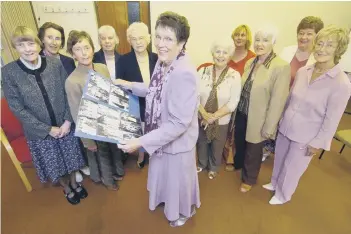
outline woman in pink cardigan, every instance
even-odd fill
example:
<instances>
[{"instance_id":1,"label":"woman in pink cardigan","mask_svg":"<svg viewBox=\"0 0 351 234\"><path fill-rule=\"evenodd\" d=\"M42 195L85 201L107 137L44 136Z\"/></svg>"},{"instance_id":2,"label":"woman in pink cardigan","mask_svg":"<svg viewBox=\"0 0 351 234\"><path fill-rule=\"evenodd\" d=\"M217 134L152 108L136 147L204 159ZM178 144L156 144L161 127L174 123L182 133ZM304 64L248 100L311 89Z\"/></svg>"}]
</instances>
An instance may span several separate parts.
<instances>
[{"instance_id":1,"label":"woman in pink cardigan","mask_svg":"<svg viewBox=\"0 0 351 234\"><path fill-rule=\"evenodd\" d=\"M341 57L347 49L349 40L346 30L334 26L330 26L321 30L317 35L314 41L314 48L313 53L316 63L312 65L303 67L297 71L296 77L281 120L276 144L274 165L272 178L270 183L263 186L266 190L276 191L269 203L273 205L282 204L290 201L301 177L306 170L312 158L321 149L330 150L330 145L351 94L351 84L347 76L341 69L338 63Z\"/></svg>"}]
</instances>

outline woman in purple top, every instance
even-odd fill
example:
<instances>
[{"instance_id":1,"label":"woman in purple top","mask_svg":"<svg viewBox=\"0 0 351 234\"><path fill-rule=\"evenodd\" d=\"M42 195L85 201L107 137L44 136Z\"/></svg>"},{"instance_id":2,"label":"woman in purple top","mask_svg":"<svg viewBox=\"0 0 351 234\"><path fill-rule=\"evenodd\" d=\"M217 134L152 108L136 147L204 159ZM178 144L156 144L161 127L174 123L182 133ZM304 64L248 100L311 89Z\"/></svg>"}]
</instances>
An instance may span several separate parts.
<instances>
[{"instance_id":1,"label":"woman in purple top","mask_svg":"<svg viewBox=\"0 0 351 234\"><path fill-rule=\"evenodd\" d=\"M119 148L129 153L142 148L150 154L150 159L147 189L149 193L149 209L154 211L160 203L165 203L164 212L172 227L184 225L187 220L195 214L195 207L200 208L199 186L196 165L195 148L198 136L198 125L197 114L199 103L198 76L195 68L191 64L185 52L185 46L190 34L190 27L185 17L172 12L165 12L160 15L156 23L155 38L154 40L158 55L158 60L153 73L149 88L143 83L124 81L118 78L114 83L130 89L138 96L146 98L145 125L145 135L120 144Z\"/></svg>"},{"instance_id":2,"label":"woman in purple top","mask_svg":"<svg viewBox=\"0 0 351 234\"><path fill-rule=\"evenodd\" d=\"M338 64L341 57L347 49L349 40L346 30L334 26L330 26L321 30L317 35L314 41L314 48L313 53L316 63L312 65L303 67L298 70L280 123L279 131L276 143L274 167L271 183L264 185L264 188L276 192L269 203L273 205L286 203L290 200L298 185L299 180L307 168L314 155L321 149L330 150L331 142L351 94L351 84L346 74L343 72Z\"/></svg>"},{"instance_id":3,"label":"woman in purple top","mask_svg":"<svg viewBox=\"0 0 351 234\"><path fill-rule=\"evenodd\" d=\"M302 19L297 27L297 45L288 46L284 48L280 55L281 58L290 64L291 74L290 89L294 81L297 71L302 67L316 63L312 54L313 42L318 32L324 27L324 23L319 17L311 16L307 16ZM275 140L268 140L265 144L265 148L263 153L263 157L262 161L264 161L270 156L274 154L275 144Z\"/></svg>"}]
</instances>

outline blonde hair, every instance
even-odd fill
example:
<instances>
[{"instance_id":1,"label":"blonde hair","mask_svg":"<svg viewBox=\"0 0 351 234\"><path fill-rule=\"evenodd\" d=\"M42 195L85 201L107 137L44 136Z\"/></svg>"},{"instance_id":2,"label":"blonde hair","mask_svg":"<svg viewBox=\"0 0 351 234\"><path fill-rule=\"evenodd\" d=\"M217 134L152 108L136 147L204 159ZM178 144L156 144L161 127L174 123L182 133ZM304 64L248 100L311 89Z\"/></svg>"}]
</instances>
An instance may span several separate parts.
<instances>
[{"instance_id":1,"label":"blonde hair","mask_svg":"<svg viewBox=\"0 0 351 234\"><path fill-rule=\"evenodd\" d=\"M151 40L149 32L148 27L145 23L141 22L135 22L131 24L126 31L127 37L127 41L131 44L130 38L133 31L138 31L145 35L145 38L147 42L147 44L149 44Z\"/></svg>"},{"instance_id":2,"label":"blonde hair","mask_svg":"<svg viewBox=\"0 0 351 234\"><path fill-rule=\"evenodd\" d=\"M346 51L348 47L349 41L349 34L347 29L342 28L335 25L330 25L320 30L315 38L314 42L314 46L313 50L315 50L315 46L319 40L330 37L335 36L336 36L338 45L335 51L334 64L338 64L341 57Z\"/></svg>"},{"instance_id":3,"label":"blonde hair","mask_svg":"<svg viewBox=\"0 0 351 234\"><path fill-rule=\"evenodd\" d=\"M230 38L220 38L222 39L218 39L213 42L211 48L211 53L213 54L218 47L223 47L227 50L230 57L233 55L235 49L232 41Z\"/></svg>"},{"instance_id":4,"label":"blonde hair","mask_svg":"<svg viewBox=\"0 0 351 234\"><path fill-rule=\"evenodd\" d=\"M35 32L30 28L25 26L17 26L11 36L11 44L14 49L16 48L16 45L17 43L29 41L37 43L40 46L42 46L42 43Z\"/></svg>"},{"instance_id":5,"label":"blonde hair","mask_svg":"<svg viewBox=\"0 0 351 234\"><path fill-rule=\"evenodd\" d=\"M105 25L101 26L98 30L99 39L100 39L100 35L106 32L111 32L115 35L114 36L116 42L116 45L120 44L119 43L119 37L118 37L116 32L114 28L112 26L108 25Z\"/></svg>"},{"instance_id":6,"label":"blonde hair","mask_svg":"<svg viewBox=\"0 0 351 234\"><path fill-rule=\"evenodd\" d=\"M248 51L249 50L252 44L252 34L250 28L246 25L239 25L237 28L236 27L232 33L231 37L234 42L234 36L241 33L243 31L247 32L246 33L246 37L247 39L245 47Z\"/></svg>"}]
</instances>

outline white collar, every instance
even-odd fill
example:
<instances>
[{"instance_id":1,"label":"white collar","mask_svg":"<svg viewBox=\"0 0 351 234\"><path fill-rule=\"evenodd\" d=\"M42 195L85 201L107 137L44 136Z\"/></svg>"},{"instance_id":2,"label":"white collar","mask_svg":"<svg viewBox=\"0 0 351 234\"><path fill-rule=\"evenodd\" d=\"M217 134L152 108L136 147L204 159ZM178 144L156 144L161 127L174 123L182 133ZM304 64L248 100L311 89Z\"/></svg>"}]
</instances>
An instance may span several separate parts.
<instances>
[{"instance_id":1,"label":"white collar","mask_svg":"<svg viewBox=\"0 0 351 234\"><path fill-rule=\"evenodd\" d=\"M40 54L38 57L38 63L35 65L32 64L23 59L22 58L21 56L20 58L21 61L28 69L33 70L39 69L41 66L42 60Z\"/></svg>"}]
</instances>

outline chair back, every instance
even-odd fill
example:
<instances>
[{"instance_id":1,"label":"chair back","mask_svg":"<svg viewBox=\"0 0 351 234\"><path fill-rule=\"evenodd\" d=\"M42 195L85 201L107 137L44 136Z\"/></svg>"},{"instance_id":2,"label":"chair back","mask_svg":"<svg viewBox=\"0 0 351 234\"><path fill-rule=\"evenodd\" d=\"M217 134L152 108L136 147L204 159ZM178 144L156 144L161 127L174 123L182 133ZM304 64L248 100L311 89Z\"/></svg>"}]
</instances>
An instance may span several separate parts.
<instances>
[{"instance_id":1,"label":"chair back","mask_svg":"<svg viewBox=\"0 0 351 234\"><path fill-rule=\"evenodd\" d=\"M1 126L7 138L10 143L14 140L20 137L24 136L24 134L22 126L18 119L16 117L11 111L5 98L1 98Z\"/></svg>"}]
</instances>

